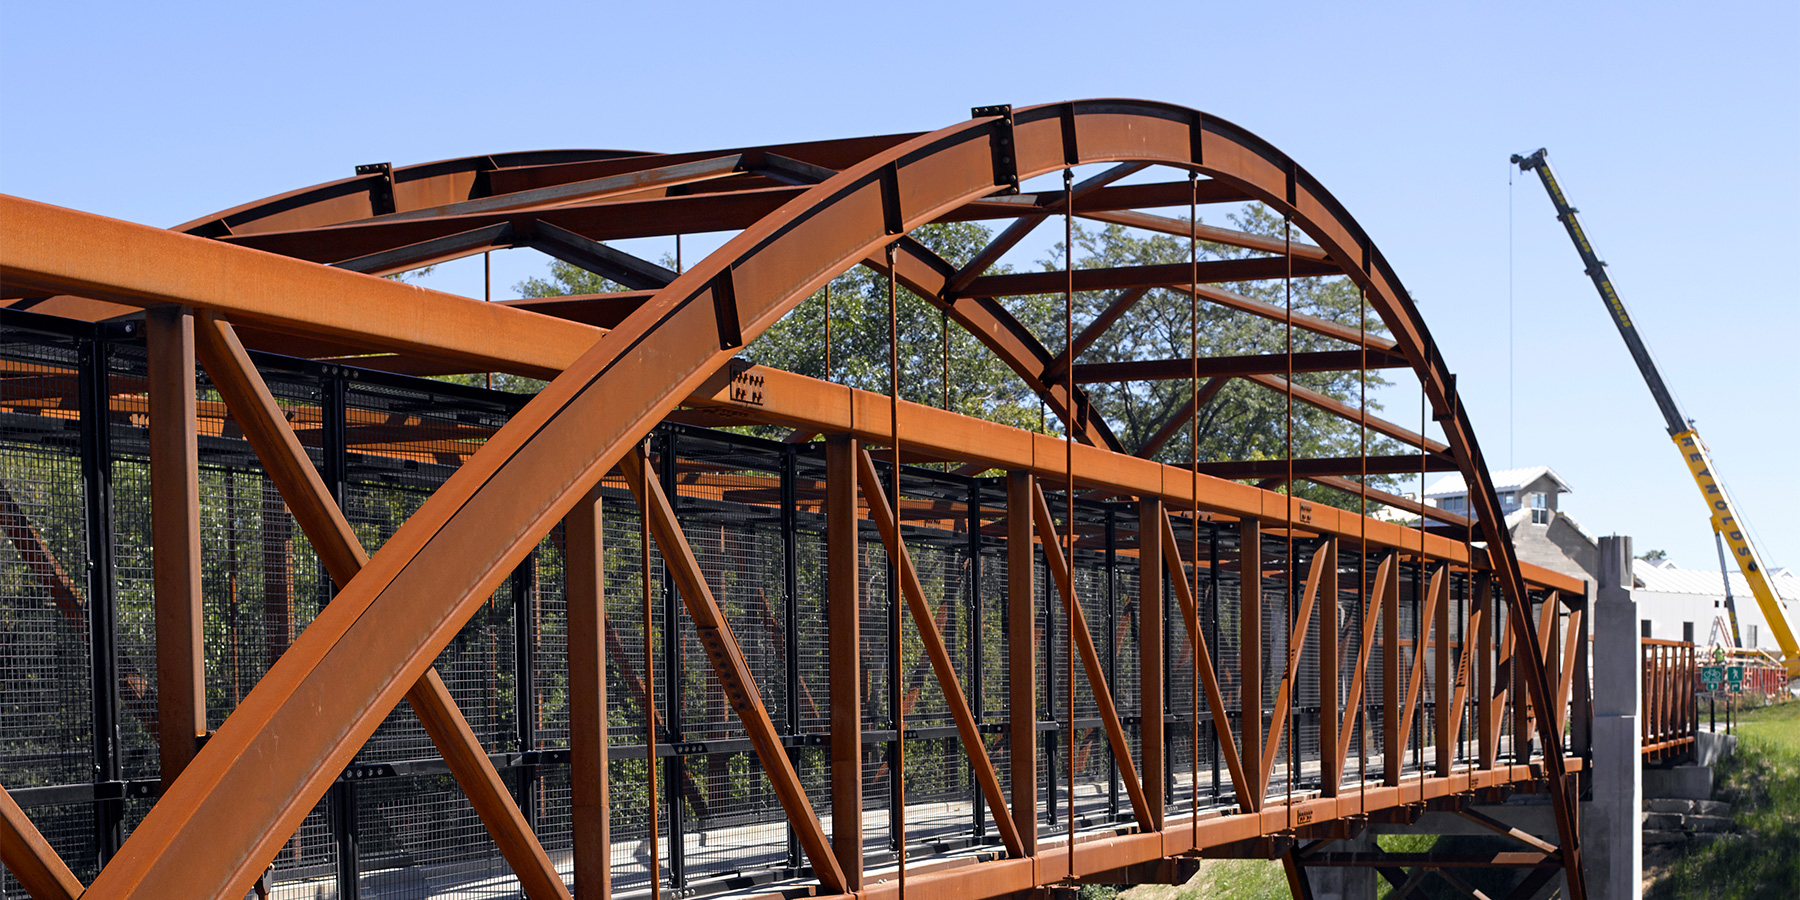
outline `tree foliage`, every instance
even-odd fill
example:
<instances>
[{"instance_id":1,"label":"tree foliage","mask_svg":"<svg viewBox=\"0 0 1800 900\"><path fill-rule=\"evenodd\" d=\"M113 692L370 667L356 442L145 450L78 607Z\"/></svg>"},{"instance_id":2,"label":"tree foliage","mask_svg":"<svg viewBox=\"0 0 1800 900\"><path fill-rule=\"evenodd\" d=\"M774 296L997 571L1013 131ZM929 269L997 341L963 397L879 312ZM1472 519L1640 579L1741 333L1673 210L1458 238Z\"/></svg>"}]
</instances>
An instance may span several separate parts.
<instances>
[{"instance_id":1,"label":"tree foliage","mask_svg":"<svg viewBox=\"0 0 1800 900\"><path fill-rule=\"evenodd\" d=\"M1290 332L1282 323L1205 301L1194 304L1188 294L1159 288L1141 298L1083 353L1080 363L1186 358L1196 346L1200 357L1282 353L1290 348L1296 352L1354 348L1352 344L1297 327ZM1201 461L1286 458L1289 433L1286 395L1237 378L1200 410L1198 456ZM1342 277L1232 283L1218 286L1274 307L1320 318L1352 327L1361 322L1371 335L1386 334L1380 319L1366 309L1355 285ZM1191 399L1195 386L1183 380L1088 385L1097 409L1104 413L1128 451L1139 448ZM1075 227L1076 266L1086 268L1178 264L1190 261L1189 241L1166 235L1139 236L1115 224L1095 230ZM1291 433L1295 458L1360 454L1362 436L1354 423L1296 400ZM1295 373L1294 384L1358 406L1364 405L1364 382L1353 372ZM1230 217L1231 226L1253 234L1282 237L1285 223L1259 205ZM1078 292L1073 300L1076 333L1111 304L1114 292ZM1180 464L1190 459L1190 434L1184 427L1153 458ZM1201 261L1250 257L1257 253L1202 241L1196 254ZM1053 326L1038 334L1047 347L1065 347L1064 327L1059 314ZM1060 242L1043 262L1046 270L1062 269L1064 251ZM1388 452L1393 443L1370 434L1368 453ZM1369 393L1389 383L1377 372L1368 372L1366 386ZM1061 314L1062 297L1051 298ZM1368 397L1371 412L1381 405Z\"/></svg>"},{"instance_id":2,"label":"tree foliage","mask_svg":"<svg viewBox=\"0 0 1800 900\"><path fill-rule=\"evenodd\" d=\"M1059 431L1061 427L1023 380L970 333L950 322L942 310L901 286L894 286L899 395L905 399L1029 430ZM883 394L890 390L889 279L882 273L856 266L801 303L742 351L748 361ZM1193 345L1202 357L1352 349L1355 345L1210 302L1193 303L1185 292L1155 288L1140 299L1083 352L1080 363L1187 358ZM1231 380L1198 414L1198 457L1201 461L1286 458L1290 437L1295 458L1389 454L1397 445L1344 419L1296 400L1290 413L1286 395L1241 379ZM1097 413L1108 422L1128 452L1140 448L1189 401L1195 386L1182 379L1087 385ZM1259 281L1219 285L1253 300L1382 335L1386 330L1348 279L1339 277ZM1074 230L1075 266L1098 268L1186 263L1191 257L1187 238L1136 232L1113 224L1095 228L1077 225ZM1056 294L1003 298L1002 305L1054 355L1068 343L1064 296ZM945 223L921 227L911 236L953 265L963 266L993 238L990 230L978 223ZM1372 411L1381 407L1369 394L1389 383L1377 372L1351 372L1296 373L1295 384ZM552 262L545 278L530 278L516 285L523 296L540 297L618 291L622 287L567 263ZM1227 216L1231 227L1257 235L1283 237L1287 224L1259 204ZM1071 309L1076 334L1114 302L1116 291L1076 292ZM1190 430L1182 427L1152 457L1176 465L1190 459ZM1196 252L1201 261L1257 256L1257 252L1201 241ZM1339 492L1308 486L1296 490L1317 500L1354 506ZM1039 262L1045 271L1062 270L1066 251L1060 241ZM536 389L530 379L506 379L508 389ZM752 427L751 432L777 434L781 429ZM988 274L1010 271L997 265Z\"/></svg>"},{"instance_id":3,"label":"tree foliage","mask_svg":"<svg viewBox=\"0 0 1800 900\"><path fill-rule=\"evenodd\" d=\"M973 335L948 320L940 309L900 285L894 286L899 394L904 399L1034 431L1044 426L1044 411L1035 393ZM747 347L743 356L754 362L883 394L890 392L889 283L887 276L859 266L831 281L828 327L826 290L812 295ZM911 236L953 265L963 265L992 239L989 230L975 223L928 224Z\"/></svg>"}]
</instances>

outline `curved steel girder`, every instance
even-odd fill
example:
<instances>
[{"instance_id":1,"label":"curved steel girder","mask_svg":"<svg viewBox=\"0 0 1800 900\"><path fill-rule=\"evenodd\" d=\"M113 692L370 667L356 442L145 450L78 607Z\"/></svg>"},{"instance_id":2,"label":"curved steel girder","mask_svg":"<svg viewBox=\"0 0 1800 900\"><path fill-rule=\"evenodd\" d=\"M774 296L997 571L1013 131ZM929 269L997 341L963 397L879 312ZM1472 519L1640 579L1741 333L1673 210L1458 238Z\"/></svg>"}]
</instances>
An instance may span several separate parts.
<instances>
[{"instance_id":1,"label":"curved steel girder","mask_svg":"<svg viewBox=\"0 0 1800 900\"><path fill-rule=\"evenodd\" d=\"M422 193L436 197L467 196L472 186L489 171L506 166L538 166L572 162L638 158L650 155L635 151L568 150L522 152L436 161L380 172L364 173L263 198L174 226L171 230L208 237L220 237L237 233L317 227L370 216L384 183L390 191L395 182L417 183Z\"/></svg>"},{"instance_id":2,"label":"curved steel girder","mask_svg":"<svg viewBox=\"0 0 1800 900\"><path fill-rule=\"evenodd\" d=\"M732 156L743 157L743 169L758 169L770 153L840 169L916 135L905 134L793 143L754 148L669 154L618 150L551 150L507 153L443 160L357 175L260 199L175 226L172 230L211 237L338 225L379 214L380 194L387 190L396 214L413 214L447 204L566 185L574 182L627 175Z\"/></svg>"},{"instance_id":3,"label":"curved steel girder","mask_svg":"<svg viewBox=\"0 0 1800 900\"><path fill-rule=\"evenodd\" d=\"M1021 109L1012 118L1015 171L994 170L1001 119L977 119L910 140L847 169L743 232L660 292L545 388L432 496L282 656L172 786L89 890L96 898L241 895L353 755L482 602L562 515L661 418L730 359L735 347L759 334L831 278L912 229L1010 182L1076 164L1135 160L1200 169L1289 214L1364 287L1441 411L1457 459L1479 497L1491 504L1492 483L1441 358L1400 283L1352 218L1304 171L1269 145L1228 123L1173 105L1133 101L1089 101ZM1513 623L1529 647L1537 642L1511 540L1495 510L1482 509L1482 526L1509 597ZM1545 753L1573 894L1579 900L1583 891L1561 753ZM1547 676L1527 657L1527 680L1539 708L1550 708ZM1560 738L1539 722L1547 748L1561 748ZM789 815L813 816L807 805Z\"/></svg>"}]
</instances>

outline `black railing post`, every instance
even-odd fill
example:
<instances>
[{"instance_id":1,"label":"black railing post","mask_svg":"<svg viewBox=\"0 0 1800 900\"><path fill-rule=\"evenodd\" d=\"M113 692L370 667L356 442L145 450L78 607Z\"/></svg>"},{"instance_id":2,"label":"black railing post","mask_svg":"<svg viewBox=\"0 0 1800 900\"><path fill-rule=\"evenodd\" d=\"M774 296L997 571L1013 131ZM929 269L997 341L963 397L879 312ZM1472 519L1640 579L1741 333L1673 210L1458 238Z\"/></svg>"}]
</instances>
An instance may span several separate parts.
<instances>
[{"instance_id":1,"label":"black railing post","mask_svg":"<svg viewBox=\"0 0 1800 900\"><path fill-rule=\"evenodd\" d=\"M1209 648L1219 648L1219 615L1220 592L1219 536L1220 528L1217 523L1209 523L1209 553L1208 612L1207 621L1198 623L1206 637ZM1210 745L1209 750L1213 795L1216 800L1221 794L1221 768L1218 723L1214 722L1210 729ZM1222 656L1215 652L1210 654L1216 680ZM1200 610L1196 609L1196 617L1200 619ZM1198 529L1198 521L1191 526ZM1198 754L1198 746L1193 751Z\"/></svg>"},{"instance_id":2,"label":"black railing post","mask_svg":"<svg viewBox=\"0 0 1800 900\"><path fill-rule=\"evenodd\" d=\"M1040 584L1045 616L1042 647L1044 679L1042 693L1049 714L1047 718L1054 726L1057 720L1056 661L1059 655L1054 652L1056 645L1055 631L1057 622L1055 615L1057 603L1052 594L1052 581L1046 559ZM1058 778L1059 770L1058 751L1064 740L1059 727L1052 730L1052 739L1042 743L1046 764L1045 784L1048 794L1045 810L1047 823L1053 826L1058 823L1058 805L1061 797ZM1045 553L1041 548L1039 554Z\"/></svg>"},{"instance_id":3,"label":"black railing post","mask_svg":"<svg viewBox=\"0 0 1800 900\"><path fill-rule=\"evenodd\" d=\"M1106 652L1107 688L1110 692L1117 683L1117 569L1115 509L1109 504L1106 508L1105 527L1104 531L1106 583L1105 597L1106 609ZM1120 782L1118 762L1109 751L1108 800L1108 812L1111 819L1116 820L1120 814L1119 797Z\"/></svg>"},{"instance_id":4,"label":"black railing post","mask_svg":"<svg viewBox=\"0 0 1800 900\"><path fill-rule=\"evenodd\" d=\"M984 626L981 557L981 488L978 482L971 481L968 486L967 519L968 586L969 656L967 663L971 712L978 725L986 725L984 694ZM972 799L973 835L979 844L987 835L985 798L974 781L972 764L970 770L970 794Z\"/></svg>"},{"instance_id":5,"label":"black railing post","mask_svg":"<svg viewBox=\"0 0 1800 900\"><path fill-rule=\"evenodd\" d=\"M81 424L81 454L86 530L89 645L93 739L94 782L118 782L122 776L120 750L115 589L113 559L110 390L109 385L110 345L97 328L93 338L80 343L78 386ZM104 866L122 844L123 803L119 798L95 802L94 825L99 864Z\"/></svg>"},{"instance_id":6,"label":"black railing post","mask_svg":"<svg viewBox=\"0 0 1800 900\"><path fill-rule=\"evenodd\" d=\"M536 632L534 615L536 608L538 553L534 549L514 571L511 578L513 598L515 652L514 665L514 696L517 750L522 754L530 754L536 750L537 727L535 683L535 654ZM515 797L523 817L535 832L538 822L538 806L536 802L539 768L535 763L526 762L519 768L515 786Z\"/></svg>"},{"instance_id":7,"label":"black railing post","mask_svg":"<svg viewBox=\"0 0 1800 900\"><path fill-rule=\"evenodd\" d=\"M336 502L348 517L347 383L342 370L327 365L321 376L321 477ZM329 822L337 850L336 871L338 897L342 900L355 900L359 895L359 839L357 784L341 777L328 790ZM321 579L321 586L330 584L329 579Z\"/></svg>"},{"instance_id":8,"label":"black railing post","mask_svg":"<svg viewBox=\"0 0 1800 900\"><path fill-rule=\"evenodd\" d=\"M1163 731L1163 777L1165 806L1173 804L1175 797L1175 767L1174 754L1170 752L1177 733L1182 729L1165 727ZM1172 649L1176 627L1166 625L1162 630L1162 669L1163 697L1171 698L1175 672ZM1162 582L1161 602L1163 622L1168 623L1177 620L1173 600L1175 589L1171 578L1163 577ZM1139 521L1139 543L1150 540L1159 540L1157 530L1161 523ZM1178 725L1181 717L1169 715L1173 709L1163 711L1166 724L1172 719ZM1198 746L1192 748L1197 767ZM1191 643L1191 636L1183 629L1184 638ZM1174 556L1179 559L1178 550Z\"/></svg>"},{"instance_id":9,"label":"black railing post","mask_svg":"<svg viewBox=\"0 0 1800 900\"><path fill-rule=\"evenodd\" d=\"M355 898L359 896L359 840L358 807L354 782L340 778L327 793L329 826L336 841L337 853L336 868L337 896L341 898Z\"/></svg>"},{"instance_id":10,"label":"black railing post","mask_svg":"<svg viewBox=\"0 0 1800 900\"><path fill-rule=\"evenodd\" d=\"M787 734L798 735L801 730L800 699L802 687L799 660L799 580L796 460L799 445L789 444L782 448L779 473L780 489L780 525L782 532L785 654L785 701ZM804 863L797 833L790 822L787 831L788 864L796 868ZM797 771L804 771L800 764L798 746L790 746L788 754Z\"/></svg>"}]
</instances>

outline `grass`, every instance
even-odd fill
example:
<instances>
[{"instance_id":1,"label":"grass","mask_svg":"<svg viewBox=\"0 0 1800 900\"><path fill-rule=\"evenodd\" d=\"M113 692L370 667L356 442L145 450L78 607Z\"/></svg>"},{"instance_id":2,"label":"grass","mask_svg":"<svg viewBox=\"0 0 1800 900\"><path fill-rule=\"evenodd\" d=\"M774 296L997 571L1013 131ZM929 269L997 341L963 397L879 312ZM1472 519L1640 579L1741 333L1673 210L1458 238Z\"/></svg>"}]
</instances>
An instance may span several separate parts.
<instances>
[{"instance_id":1,"label":"grass","mask_svg":"<svg viewBox=\"0 0 1800 900\"><path fill-rule=\"evenodd\" d=\"M1282 863L1278 861L1248 859L1202 860L1199 872L1184 885L1142 885L1119 891L1118 900L1199 900L1203 898L1227 897L1233 900L1292 900ZM1105 900L1105 898L1090 898L1084 889L1082 900Z\"/></svg>"},{"instance_id":2,"label":"grass","mask_svg":"<svg viewBox=\"0 0 1800 900\"><path fill-rule=\"evenodd\" d=\"M1689 844L1646 890L1646 900L1678 900L1683 897L1710 900L1790 900L1800 895L1800 701L1745 712L1736 731L1740 739L1736 754L1715 767L1715 799L1730 801L1738 836L1708 844Z\"/></svg>"}]
</instances>

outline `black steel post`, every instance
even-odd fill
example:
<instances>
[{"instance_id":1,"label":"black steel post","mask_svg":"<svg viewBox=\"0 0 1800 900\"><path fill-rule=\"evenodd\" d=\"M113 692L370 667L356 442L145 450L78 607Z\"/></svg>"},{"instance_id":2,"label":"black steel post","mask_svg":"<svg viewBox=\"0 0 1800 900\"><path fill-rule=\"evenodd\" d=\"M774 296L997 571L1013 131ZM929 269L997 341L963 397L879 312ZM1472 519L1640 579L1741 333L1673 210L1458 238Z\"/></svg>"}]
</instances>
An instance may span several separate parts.
<instances>
[{"instance_id":1,"label":"black steel post","mask_svg":"<svg viewBox=\"0 0 1800 900\"><path fill-rule=\"evenodd\" d=\"M789 444L783 447L779 468L780 491L780 525L782 533L785 654L785 720L788 735L800 734L801 717L800 713L801 679L799 661L799 578L796 464L798 445ZM799 867L803 860L797 833L790 822L787 832L788 865ZM787 752L797 771L805 771L799 758L801 751L797 746L790 746Z\"/></svg>"},{"instance_id":2,"label":"black steel post","mask_svg":"<svg viewBox=\"0 0 1800 900\"><path fill-rule=\"evenodd\" d=\"M535 623L538 553L534 549L514 571L511 577L514 621L514 696L517 748L527 761L536 747L535 639ZM538 821L537 789L540 775L537 764L527 762L519 768L514 786L516 801L525 820L535 831Z\"/></svg>"},{"instance_id":3,"label":"black steel post","mask_svg":"<svg viewBox=\"0 0 1800 900\"><path fill-rule=\"evenodd\" d=\"M1217 523L1209 523L1209 567L1207 609L1207 621L1201 624L1202 631L1206 636L1209 648L1218 648L1218 640L1220 589L1219 540L1220 528ZM1209 750L1213 795L1215 799L1221 795L1221 772L1219 724L1215 722L1210 729L1211 740ZM1220 660L1219 654L1210 654L1216 679ZM1195 616L1201 616L1198 608ZM1193 752L1199 753L1197 746Z\"/></svg>"},{"instance_id":4,"label":"black steel post","mask_svg":"<svg viewBox=\"0 0 1800 900\"><path fill-rule=\"evenodd\" d=\"M113 574L113 547L109 385L110 346L98 330L92 339L80 343L78 384L81 422L81 462L85 501L89 638L94 775L95 783L118 782L122 777L119 736L115 585ZM116 853L122 842L123 803L119 798L95 802L94 825L99 862L102 866Z\"/></svg>"},{"instance_id":5,"label":"black steel post","mask_svg":"<svg viewBox=\"0 0 1800 900\"><path fill-rule=\"evenodd\" d=\"M969 635L967 669L969 673L969 700L972 714L979 726L985 725L984 680L983 654L984 648L984 626L981 559L981 489L979 483L971 481L968 486L967 515L967 542L968 565L967 584ZM970 764L970 793L972 800L973 834L978 844L987 836L985 799L975 782Z\"/></svg>"},{"instance_id":6,"label":"black steel post","mask_svg":"<svg viewBox=\"0 0 1800 900\"><path fill-rule=\"evenodd\" d=\"M1105 599L1107 688L1110 692L1117 679L1117 569L1115 509L1109 504L1106 508L1104 535L1106 582ZM1116 821L1120 813L1119 800L1120 783L1118 762L1109 751L1108 810L1110 818Z\"/></svg>"},{"instance_id":7,"label":"black steel post","mask_svg":"<svg viewBox=\"0 0 1800 900\"><path fill-rule=\"evenodd\" d=\"M1182 729L1165 727L1163 741L1163 764L1164 804L1173 804L1175 796L1175 754L1170 752L1176 733ZM1173 696L1174 666L1172 650L1176 628L1166 625L1162 630L1162 670L1163 696L1167 698ZM1175 589L1170 578L1164 576L1162 580L1162 620L1166 623L1176 621L1173 601ZM1157 523L1139 521L1139 542L1160 539L1155 530ZM1163 714L1166 723L1171 720L1180 725L1180 716L1170 716L1166 710ZM1186 638L1191 642L1191 635Z\"/></svg>"},{"instance_id":8,"label":"black steel post","mask_svg":"<svg viewBox=\"0 0 1800 900\"><path fill-rule=\"evenodd\" d=\"M355 898L359 896L359 825L355 783L340 778L327 793L329 808L327 819L337 845L336 873L337 896L341 898Z\"/></svg>"},{"instance_id":9,"label":"black steel post","mask_svg":"<svg viewBox=\"0 0 1800 900\"><path fill-rule=\"evenodd\" d=\"M322 455L321 478L341 508L345 507L348 476L347 443L347 385L343 372L335 367L327 367L321 381L322 429Z\"/></svg>"},{"instance_id":10,"label":"black steel post","mask_svg":"<svg viewBox=\"0 0 1800 900\"><path fill-rule=\"evenodd\" d=\"M321 374L321 477L335 502L343 509L348 509L347 394L348 388L343 371L328 365ZM329 823L337 847L336 872L338 898L354 900L359 896L359 840L357 783L341 778L328 791ZM329 579L321 579L321 585L329 584Z\"/></svg>"},{"instance_id":11,"label":"black steel post","mask_svg":"<svg viewBox=\"0 0 1800 900\"><path fill-rule=\"evenodd\" d=\"M1057 655L1054 651L1056 644L1056 620L1055 613L1058 603L1053 599L1051 579L1046 559L1040 584L1045 614L1045 625L1042 644L1044 680L1041 695L1047 703L1050 723L1056 723L1056 694L1055 666ZM1062 728L1058 727L1052 731L1056 738L1041 743L1046 761L1046 774L1045 785L1049 793L1045 809L1048 824L1055 826L1058 821L1058 807L1061 797L1057 778L1059 769L1058 750L1063 743Z\"/></svg>"}]
</instances>

